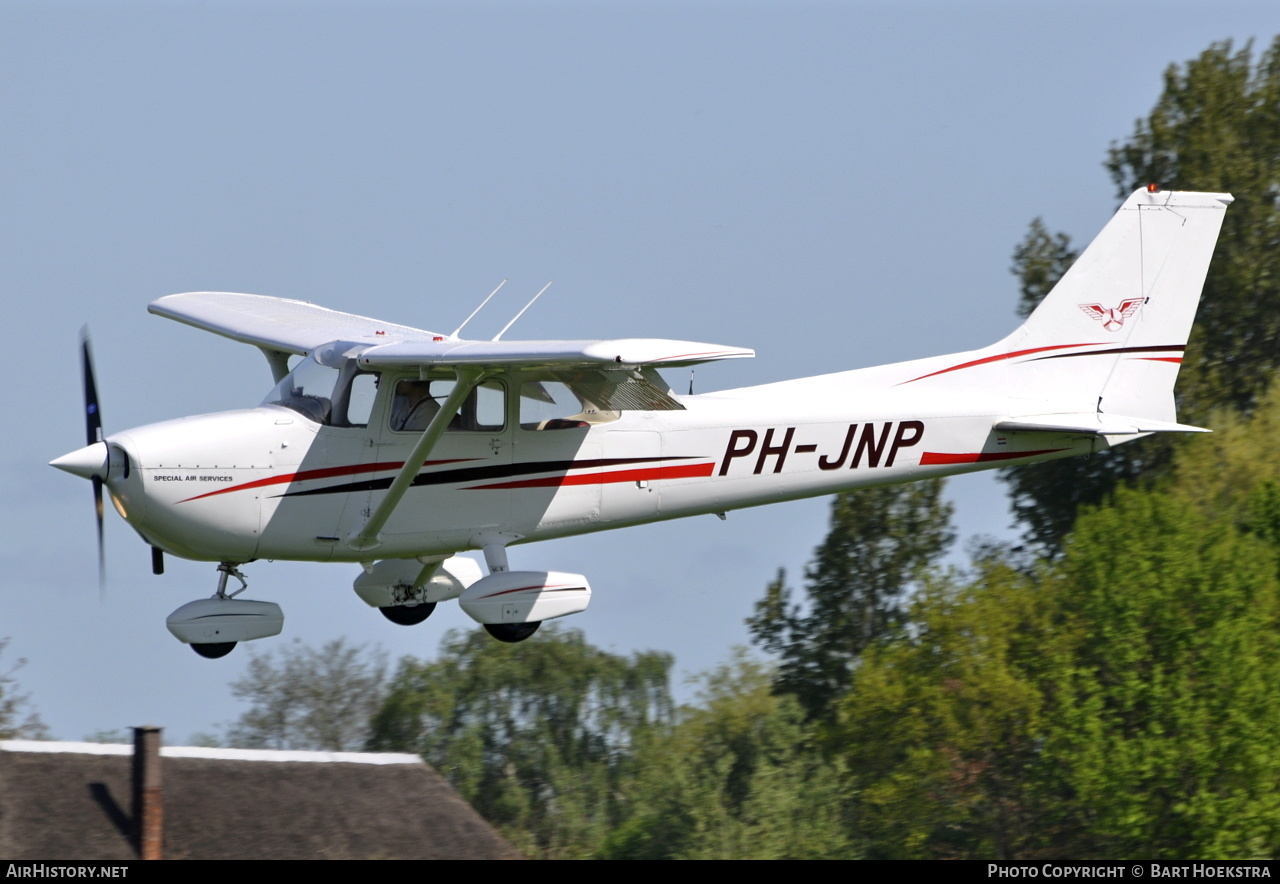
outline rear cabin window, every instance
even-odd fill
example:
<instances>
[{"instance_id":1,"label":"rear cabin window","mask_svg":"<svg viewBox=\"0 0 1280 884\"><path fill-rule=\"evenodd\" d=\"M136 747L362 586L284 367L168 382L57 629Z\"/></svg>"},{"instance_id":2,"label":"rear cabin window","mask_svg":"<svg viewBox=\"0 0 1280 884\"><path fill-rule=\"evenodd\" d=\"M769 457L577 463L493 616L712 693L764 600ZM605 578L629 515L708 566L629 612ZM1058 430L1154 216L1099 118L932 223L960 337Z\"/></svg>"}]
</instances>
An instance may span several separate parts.
<instances>
[{"instance_id":1,"label":"rear cabin window","mask_svg":"<svg viewBox=\"0 0 1280 884\"><path fill-rule=\"evenodd\" d=\"M520 389L519 424L522 429L535 431L573 429L585 429L593 424L616 418L616 413L602 411L567 384L556 380L523 382Z\"/></svg>"}]
</instances>

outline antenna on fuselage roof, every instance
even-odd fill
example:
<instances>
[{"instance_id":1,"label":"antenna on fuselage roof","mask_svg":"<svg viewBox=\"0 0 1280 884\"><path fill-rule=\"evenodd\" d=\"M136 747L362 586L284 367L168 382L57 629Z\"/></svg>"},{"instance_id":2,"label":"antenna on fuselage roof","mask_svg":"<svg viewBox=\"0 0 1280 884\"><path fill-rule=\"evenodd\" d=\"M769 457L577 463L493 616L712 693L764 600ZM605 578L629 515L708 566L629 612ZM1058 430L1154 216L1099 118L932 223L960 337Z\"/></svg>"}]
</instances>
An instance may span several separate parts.
<instances>
[{"instance_id":1,"label":"antenna on fuselage roof","mask_svg":"<svg viewBox=\"0 0 1280 884\"><path fill-rule=\"evenodd\" d=\"M553 282L549 281L512 319L491 341L498 341L501 337L520 317L550 286Z\"/></svg>"},{"instance_id":2,"label":"antenna on fuselage roof","mask_svg":"<svg viewBox=\"0 0 1280 884\"><path fill-rule=\"evenodd\" d=\"M506 283L509 279L505 278L481 303L449 337L452 339L456 339L461 331L470 321Z\"/></svg>"}]
</instances>

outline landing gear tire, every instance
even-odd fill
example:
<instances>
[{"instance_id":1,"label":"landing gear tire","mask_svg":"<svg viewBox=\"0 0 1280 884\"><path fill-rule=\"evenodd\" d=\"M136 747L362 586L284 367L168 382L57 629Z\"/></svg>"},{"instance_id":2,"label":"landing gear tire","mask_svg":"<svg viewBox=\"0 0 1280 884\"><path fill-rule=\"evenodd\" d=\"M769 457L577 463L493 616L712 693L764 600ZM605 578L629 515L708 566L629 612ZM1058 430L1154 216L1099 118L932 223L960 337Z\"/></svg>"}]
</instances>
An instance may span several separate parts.
<instances>
[{"instance_id":1,"label":"landing gear tire","mask_svg":"<svg viewBox=\"0 0 1280 884\"><path fill-rule=\"evenodd\" d=\"M415 605L397 605L381 607L378 609L386 619L396 624L406 626L416 625L425 621L434 612L437 602L428 602Z\"/></svg>"},{"instance_id":2,"label":"landing gear tire","mask_svg":"<svg viewBox=\"0 0 1280 884\"><path fill-rule=\"evenodd\" d=\"M483 624L484 628L493 638L505 643L517 643L525 640L532 636L541 625L541 621L536 622L520 623Z\"/></svg>"},{"instance_id":3,"label":"landing gear tire","mask_svg":"<svg viewBox=\"0 0 1280 884\"><path fill-rule=\"evenodd\" d=\"M230 653L236 646L238 642L219 642L217 643L191 643L190 646L194 652L205 658L211 659L215 659L223 657Z\"/></svg>"}]
</instances>

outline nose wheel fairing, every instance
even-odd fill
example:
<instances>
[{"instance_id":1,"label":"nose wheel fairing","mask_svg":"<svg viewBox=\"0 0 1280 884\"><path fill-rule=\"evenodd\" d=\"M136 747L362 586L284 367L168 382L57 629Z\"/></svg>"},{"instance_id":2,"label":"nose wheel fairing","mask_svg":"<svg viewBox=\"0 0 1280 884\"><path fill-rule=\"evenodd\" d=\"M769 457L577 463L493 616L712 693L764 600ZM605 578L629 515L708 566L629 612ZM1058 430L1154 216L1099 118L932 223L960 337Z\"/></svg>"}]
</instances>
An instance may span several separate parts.
<instances>
[{"instance_id":1,"label":"nose wheel fairing","mask_svg":"<svg viewBox=\"0 0 1280 884\"><path fill-rule=\"evenodd\" d=\"M247 582L233 563L222 563L219 567L219 583L215 596L185 604L170 614L166 621L167 628L178 640L191 646L196 653L207 658L218 658L230 653L237 643L278 635L283 629L284 614L277 603L239 599L235 597L247 588ZM228 594L225 589L230 576L240 581L240 589Z\"/></svg>"}]
</instances>

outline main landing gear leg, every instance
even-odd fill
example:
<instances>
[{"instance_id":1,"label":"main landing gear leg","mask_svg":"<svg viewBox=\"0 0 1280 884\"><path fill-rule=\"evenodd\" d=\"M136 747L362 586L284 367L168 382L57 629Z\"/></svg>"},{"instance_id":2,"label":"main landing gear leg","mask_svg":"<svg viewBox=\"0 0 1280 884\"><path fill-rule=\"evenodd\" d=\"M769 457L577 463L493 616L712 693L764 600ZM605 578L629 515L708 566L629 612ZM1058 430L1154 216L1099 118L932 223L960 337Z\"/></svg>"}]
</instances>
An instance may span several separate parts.
<instances>
[{"instance_id":1,"label":"main landing gear leg","mask_svg":"<svg viewBox=\"0 0 1280 884\"><path fill-rule=\"evenodd\" d=\"M512 535L495 534L482 538L481 548L491 575L510 572L506 548L507 543L518 538ZM513 623L482 623L485 630L494 638L503 643L519 643L531 637L541 625L541 621Z\"/></svg>"}]
</instances>

